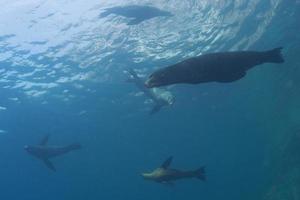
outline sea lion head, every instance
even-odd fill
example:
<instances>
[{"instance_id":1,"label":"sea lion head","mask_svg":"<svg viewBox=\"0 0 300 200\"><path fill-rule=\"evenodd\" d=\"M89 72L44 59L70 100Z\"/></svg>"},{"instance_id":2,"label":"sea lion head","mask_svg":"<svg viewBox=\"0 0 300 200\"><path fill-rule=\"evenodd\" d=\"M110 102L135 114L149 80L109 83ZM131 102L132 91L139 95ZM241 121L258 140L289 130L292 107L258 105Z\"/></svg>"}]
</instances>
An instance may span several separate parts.
<instances>
[{"instance_id":1,"label":"sea lion head","mask_svg":"<svg viewBox=\"0 0 300 200\"><path fill-rule=\"evenodd\" d=\"M153 178L153 177L152 173L143 173L141 174L144 179L147 180L152 180Z\"/></svg>"},{"instance_id":2,"label":"sea lion head","mask_svg":"<svg viewBox=\"0 0 300 200\"><path fill-rule=\"evenodd\" d=\"M24 150L28 152L29 153L33 153L34 152L34 148L28 145L25 145L24 148Z\"/></svg>"},{"instance_id":3,"label":"sea lion head","mask_svg":"<svg viewBox=\"0 0 300 200\"><path fill-rule=\"evenodd\" d=\"M146 80L145 85L148 88L160 87L161 86L168 85L170 81L169 81L167 77L168 77L166 72L157 71L150 75L148 79Z\"/></svg>"},{"instance_id":4,"label":"sea lion head","mask_svg":"<svg viewBox=\"0 0 300 200\"><path fill-rule=\"evenodd\" d=\"M155 169L154 171L147 173L142 173L142 177L146 180L156 180L160 179L163 175L164 177L165 171L165 170L161 168L157 168L159 169Z\"/></svg>"},{"instance_id":5,"label":"sea lion head","mask_svg":"<svg viewBox=\"0 0 300 200\"><path fill-rule=\"evenodd\" d=\"M161 104L161 105L165 106L169 105L173 105L175 102L175 96L169 91L164 89L158 88L155 88L151 89L153 93L157 98Z\"/></svg>"},{"instance_id":6,"label":"sea lion head","mask_svg":"<svg viewBox=\"0 0 300 200\"><path fill-rule=\"evenodd\" d=\"M24 148L25 151L30 154L36 156L39 154L40 148L36 146L25 145Z\"/></svg>"},{"instance_id":7,"label":"sea lion head","mask_svg":"<svg viewBox=\"0 0 300 200\"><path fill-rule=\"evenodd\" d=\"M24 150L31 154L33 154L34 150L35 149L28 145L25 145L24 148Z\"/></svg>"}]
</instances>

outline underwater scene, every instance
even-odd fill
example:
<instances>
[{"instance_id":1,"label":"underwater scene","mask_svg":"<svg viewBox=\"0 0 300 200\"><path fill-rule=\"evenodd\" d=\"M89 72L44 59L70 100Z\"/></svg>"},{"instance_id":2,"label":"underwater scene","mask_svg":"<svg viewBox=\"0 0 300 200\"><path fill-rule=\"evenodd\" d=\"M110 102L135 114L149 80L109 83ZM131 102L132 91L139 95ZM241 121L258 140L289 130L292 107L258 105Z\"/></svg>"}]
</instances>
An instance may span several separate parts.
<instances>
[{"instance_id":1,"label":"underwater scene","mask_svg":"<svg viewBox=\"0 0 300 200\"><path fill-rule=\"evenodd\" d=\"M84 0L0 0L0 168L0 200L200 200L300 200L300 0Z\"/></svg>"}]
</instances>

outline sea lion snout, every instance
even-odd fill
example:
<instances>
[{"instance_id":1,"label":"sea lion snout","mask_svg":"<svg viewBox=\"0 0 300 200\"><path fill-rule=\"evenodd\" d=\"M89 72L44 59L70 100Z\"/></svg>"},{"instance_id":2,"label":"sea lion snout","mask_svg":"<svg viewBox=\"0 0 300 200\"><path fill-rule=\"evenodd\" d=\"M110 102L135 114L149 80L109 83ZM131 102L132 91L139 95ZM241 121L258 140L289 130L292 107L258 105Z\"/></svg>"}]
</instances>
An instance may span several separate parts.
<instances>
[{"instance_id":1,"label":"sea lion snout","mask_svg":"<svg viewBox=\"0 0 300 200\"><path fill-rule=\"evenodd\" d=\"M150 77L146 80L145 85L147 88L151 88L155 87L160 86L160 85L159 81L157 77L153 75L150 75L152 76L148 76Z\"/></svg>"},{"instance_id":2,"label":"sea lion snout","mask_svg":"<svg viewBox=\"0 0 300 200\"><path fill-rule=\"evenodd\" d=\"M146 80L145 85L147 88L151 88L154 87L153 80L151 77L150 78Z\"/></svg>"},{"instance_id":3,"label":"sea lion snout","mask_svg":"<svg viewBox=\"0 0 300 200\"><path fill-rule=\"evenodd\" d=\"M29 145L25 145L23 148L27 153L32 154L32 149Z\"/></svg>"},{"instance_id":4,"label":"sea lion snout","mask_svg":"<svg viewBox=\"0 0 300 200\"><path fill-rule=\"evenodd\" d=\"M142 173L141 176L146 180L152 179L151 178L151 174L147 173Z\"/></svg>"},{"instance_id":5,"label":"sea lion snout","mask_svg":"<svg viewBox=\"0 0 300 200\"><path fill-rule=\"evenodd\" d=\"M161 70L156 72L155 72L149 76L150 77L146 80L145 85L147 88L151 88L164 86L168 85L169 82L172 82L173 77L168 76L168 72L163 71L165 70Z\"/></svg>"}]
</instances>

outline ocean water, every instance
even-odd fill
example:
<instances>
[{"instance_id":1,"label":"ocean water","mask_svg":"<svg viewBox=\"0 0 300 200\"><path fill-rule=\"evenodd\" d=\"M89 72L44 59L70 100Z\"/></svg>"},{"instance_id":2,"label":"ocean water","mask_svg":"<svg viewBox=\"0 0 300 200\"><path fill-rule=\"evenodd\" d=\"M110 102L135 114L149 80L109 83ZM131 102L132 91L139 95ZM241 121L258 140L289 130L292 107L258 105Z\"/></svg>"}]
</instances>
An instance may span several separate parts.
<instances>
[{"instance_id":1,"label":"ocean water","mask_svg":"<svg viewBox=\"0 0 300 200\"><path fill-rule=\"evenodd\" d=\"M0 167L0 199L19 200L93 200L100 199L161 200L203 199L210 200L245 200L249 199L274 200L300 200L300 161L299 157L300 143L300 97L299 92L300 58L300 0L294 0L139 0L84 1L76 0L48 1L44 0L0 0ZM266 64L256 67L248 72L246 77L234 83L224 84L211 83L196 85L178 85L166 87L176 98L174 105L167 106L153 116L148 114L154 104L132 84L126 82L128 77L125 72L129 68L134 68L144 79L155 70L190 57L212 52L242 50L266 50L283 46L284 65ZM194 179L178 181L172 186L145 181L140 174L157 168L169 156L175 157L171 167L182 169L196 169L205 165L207 178L205 182ZM53 159L58 172L52 172L39 160L31 156L23 149L24 145L38 144L47 133L51 135L48 145L65 145L77 142L83 146L81 150ZM133 25L129 24L130 18L113 14L100 17L106 8L129 5L150 6L169 12L173 16L158 16Z\"/></svg>"}]
</instances>

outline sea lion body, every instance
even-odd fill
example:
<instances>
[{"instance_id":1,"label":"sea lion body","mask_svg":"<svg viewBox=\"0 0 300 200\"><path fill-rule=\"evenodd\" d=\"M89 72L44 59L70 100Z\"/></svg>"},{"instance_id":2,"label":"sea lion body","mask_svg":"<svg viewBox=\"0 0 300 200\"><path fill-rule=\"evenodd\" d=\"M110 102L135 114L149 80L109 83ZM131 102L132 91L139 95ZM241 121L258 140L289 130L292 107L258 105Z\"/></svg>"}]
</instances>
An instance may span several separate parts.
<instances>
[{"instance_id":1,"label":"sea lion body","mask_svg":"<svg viewBox=\"0 0 300 200\"><path fill-rule=\"evenodd\" d=\"M43 146L39 145L33 146L25 146L25 148L27 151L28 152L36 157L40 158L41 159L47 159L56 157L67 153L73 150L79 149L80 147L80 145L76 144L71 144L73 145L63 146L62 147L56 146Z\"/></svg>"},{"instance_id":2,"label":"sea lion body","mask_svg":"<svg viewBox=\"0 0 300 200\"><path fill-rule=\"evenodd\" d=\"M24 146L24 150L28 152L28 153L44 162L44 163L47 167L53 171L57 171L55 167L49 159L62 155L63 155L71 151L81 149L81 145L76 143L70 145L64 146L58 147L60 146L48 146L47 144L49 139L49 135L46 135L41 141L38 145L28 145Z\"/></svg>"},{"instance_id":3,"label":"sea lion body","mask_svg":"<svg viewBox=\"0 0 300 200\"><path fill-rule=\"evenodd\" d=\"M171 183L178 180L185 179L196 178L202 180L206 180L204 167L202 167L196 170L186 171L184 171L176 169L168 168L171 164L173 158L169 157L160 167L149 173L143 173L142 176L147 180L151 180L160 183Z\"/></svg>"},{"instance_id":4,"label":"sea lion body","mask_svg":"<svg viewBox=\"0 0 300 200\"><path fill-rule=\"evenodd\" d=\"M143 175L145 179L149 179L160 183L164 183L176 181L181 179L198 178L201 173L197 170L193 171L183 171L175 169L171 169L157 168L157 169L150 173L144 173ZM202 178L199 179L203 179L203 176L202 174L201 176ZM203 171L202 169L201 171Z\"/></svg>"},{"instance_id":5,"label":"sea lion body","mask_svg":"<svg viewBox=\"0 0 300 200\"><path fill-rule=\"evenodd\" d=\"M232 82L236 81L242 78L246 75L247 71L255 66L265 63L280 63L284 62L280 52L282 48L277 48L272 50L263 52L251 51L222 52L218 53L213 53L202 55L188 59L178 63L159 70L150 75L148 79L145 84L149 88L181 83L192 84L196 84L210 82L219 82L223 83Z\"/></svg>"}]
</instances>

